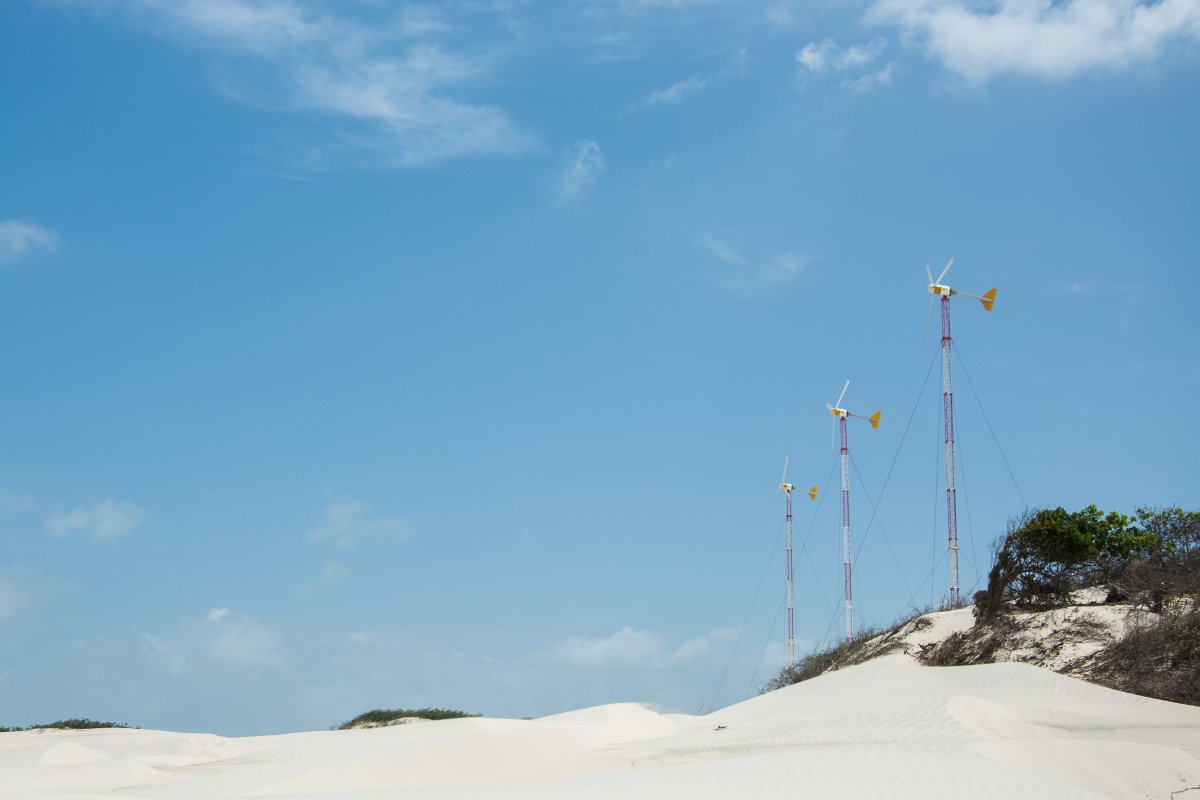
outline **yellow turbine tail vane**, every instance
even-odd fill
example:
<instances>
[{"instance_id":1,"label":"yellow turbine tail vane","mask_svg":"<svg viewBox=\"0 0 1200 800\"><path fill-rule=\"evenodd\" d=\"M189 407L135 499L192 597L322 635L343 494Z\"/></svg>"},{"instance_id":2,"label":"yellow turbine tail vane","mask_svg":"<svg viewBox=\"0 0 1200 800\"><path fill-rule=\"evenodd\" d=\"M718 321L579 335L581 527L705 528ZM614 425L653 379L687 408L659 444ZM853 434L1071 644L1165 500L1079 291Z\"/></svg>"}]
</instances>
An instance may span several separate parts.
<instances>
[{"instance_id":1,"label":"yellow turbine tail vane","mask_svg":"<svg viewBox=\"0 0 1200 800\"><path fill-rule=\"evenodd\" d=\"M818 488L815 484L807 493L811 500L815 500L818 493Z\"/></svg>"},{"instance_id":2,"label":"yellow turbine tail vane","mask_svg":"<svg viewBox=\"0 0 1200 800\"><path fill-rule=\"evenodd\" d=\"M980 300L986 311L992 311L996 298L997 292L997 288L992 288L981 297Z\"/></svg>"},{"instance_id":3,"label":"yellow turbine tail vane","mask_svg":"<svg viewBox=\"0 0 1200 800\"><path fill-rule=\"evenodd\" d=\"M873 428L878 429L881 417L881 411L877 411L867 419Z\"/></svg>"}]
</instances>

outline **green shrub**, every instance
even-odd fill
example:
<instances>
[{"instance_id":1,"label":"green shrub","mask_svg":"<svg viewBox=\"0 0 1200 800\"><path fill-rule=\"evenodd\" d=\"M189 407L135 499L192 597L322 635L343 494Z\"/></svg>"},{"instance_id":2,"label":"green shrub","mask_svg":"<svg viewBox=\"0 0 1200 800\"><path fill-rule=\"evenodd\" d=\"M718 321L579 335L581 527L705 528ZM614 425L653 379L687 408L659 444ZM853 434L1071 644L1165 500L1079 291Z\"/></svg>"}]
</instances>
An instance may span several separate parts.
<instances>
[{"instance_id":1,"label":"green shrub","mask_svg":"<svg viewBox=\"0 0 1200 800\"><path fill-rule=\"evenodd\" d=\"M17 727L0 727L0 732L11 732L46 729L74 730L115 728L120 729L128 729L135 727L124 723L103 722L84 718L73 718L45 724L32 725L25 728Z\"/></svg>"},{"instance_id":2,"label":"green shrub","mask_svg":"<svg viewBox=\"0 0 1200 800\"><path fill-rule=\"evenodd\" d=\"M337 730L344 730L365 724L382 725L403 718L418 718L428 720L439 720L476 717L482 716L455 710L432 708L412 709L378 709L365 712L352 719L337 726Z\"/></svg>"}]
</instances>

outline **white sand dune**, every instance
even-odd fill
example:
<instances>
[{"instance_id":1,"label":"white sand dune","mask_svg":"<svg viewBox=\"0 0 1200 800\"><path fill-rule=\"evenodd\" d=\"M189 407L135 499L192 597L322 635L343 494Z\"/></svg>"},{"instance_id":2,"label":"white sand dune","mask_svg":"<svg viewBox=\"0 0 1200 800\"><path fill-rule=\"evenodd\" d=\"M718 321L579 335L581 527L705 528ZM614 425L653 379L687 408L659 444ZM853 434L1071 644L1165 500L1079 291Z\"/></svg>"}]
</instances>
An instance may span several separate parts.
<instances>
[{"instance_id":1,"label":"white sand dune","mask_svg":"<svg viewBox=\"0 0 1200 800\"><path fill-rule=\"evenodd\" d=\"M832 673L704 716L660 715L633 703L604 706L534 720L466 719L352 731L330 731L238 739L142 730L49 731L0 734L0 800L247 798L497 798L914 798L1055 798L1167 798L1200 800L1200 709L1135 697L1020 663L947 668L921 667L901 654Z\"/></svg>"}]
</instances>

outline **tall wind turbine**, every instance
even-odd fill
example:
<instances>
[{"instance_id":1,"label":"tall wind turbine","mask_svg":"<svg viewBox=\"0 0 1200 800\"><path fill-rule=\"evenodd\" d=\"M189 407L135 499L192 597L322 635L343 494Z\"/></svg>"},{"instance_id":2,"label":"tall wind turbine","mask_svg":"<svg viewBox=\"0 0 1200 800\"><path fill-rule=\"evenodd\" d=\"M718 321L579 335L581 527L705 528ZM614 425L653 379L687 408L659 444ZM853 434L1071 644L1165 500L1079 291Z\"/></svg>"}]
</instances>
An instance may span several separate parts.
<instances>
[{"instance_id":1,"label":"tall wind turbine","mask_svg":"<svg viewBox=\"0 0 1200 800\"><path fill-rule=\"evenodd\" d=\"M836 404L826 406L836 419L834 425L840 425L841 458L842 515L844 586L845 641L852 639L853 619L850 511L849 498L849 465L847 427L847 418L852 417L868 420L872 428L878 428L882 411L877 411L868 418L852 413L840 406L849 384L848 379Z\"/></svg>"},{"instance_id":2,"label":"tall wind turbine","mask_svg":"<svg viewBox=\"0 0 1200 800\"><path fill-rule=\"evenodd\" d=\"M992 311L998 290L994 287L981 296L966 294L941 283L953 262L952 257L936 280L934 280L930 268L926 265L927 276L930 282L927 288L931 295L926 324L927 333L934 297L940 297L942 332L941 346L942 350L943 404L947 509L949 576L949 599L951 607L956 607L960 601L960 588L956 505L955 448L952 378L952 343L950 321L950 299L956 295L979 300L987 312Z\"/></svg>"},{"instance_id":3,"label":"tall wind turbine","mask_svg":"<svg viewBox=\"0 0 1200 800\"><path fill-rule=\"evenodd\" d=\"M787 604L787 667L791 667L795 664L794 613L793 556L792 535L792 493L795 487L786 481L789 457L785 457L783 472L776 495L781 491L785 492L786 506L786 541L787 561L786 570ZM807 493L811 500L815 500L818 492L818 487L814 485Z\"/></svg>"}]
</instances>

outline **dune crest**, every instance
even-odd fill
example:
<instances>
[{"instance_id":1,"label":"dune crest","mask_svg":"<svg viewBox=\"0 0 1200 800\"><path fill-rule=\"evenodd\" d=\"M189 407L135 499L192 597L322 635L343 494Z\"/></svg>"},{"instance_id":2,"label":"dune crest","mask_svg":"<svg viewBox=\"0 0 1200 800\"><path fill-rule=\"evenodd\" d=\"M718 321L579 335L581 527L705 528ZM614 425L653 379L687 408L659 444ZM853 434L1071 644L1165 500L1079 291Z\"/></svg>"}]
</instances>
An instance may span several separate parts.
<instances>
[{"instance_id":1,"label":"dune crest","mask_svg":"<svg viewBox=\"0 0 1200 800\"><path fill-rule=\"evenodd\" d=\"M904 655L892 655L840 670L703 716L661 715L636 704L614 704L531 720L464 719L409 726L232 739L143 730L19 732L0 735L0 799L39 797L80 800L96 796L170 800L178 798L383 798L433 794L440 798L526 798L532 796L585 798L874 797L907 798L1055 798L1200 797L1200 749L1200 709L1133 696L1020 663L938 668L920 666Z\"/></svg>"}]
</instances>

